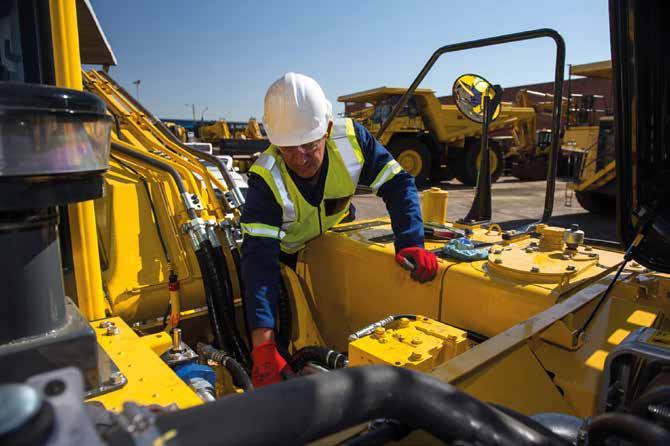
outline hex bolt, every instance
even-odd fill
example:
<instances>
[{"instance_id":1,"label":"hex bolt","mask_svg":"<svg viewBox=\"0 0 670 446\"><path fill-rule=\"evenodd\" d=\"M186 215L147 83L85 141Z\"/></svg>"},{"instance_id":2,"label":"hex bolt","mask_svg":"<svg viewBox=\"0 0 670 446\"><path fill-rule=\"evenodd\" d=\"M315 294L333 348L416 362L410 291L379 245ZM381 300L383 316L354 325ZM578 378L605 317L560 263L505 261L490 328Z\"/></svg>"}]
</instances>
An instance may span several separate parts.
<instances>
[{"instance_id":1,"label":"hex bolt","mask_svg":"<svg viewBox=\"0 0 670 446\"><path fill-rule=\"evenodd\" d=\"M412 361L417 361L421 359L422 357L421 353L415 352L414 352L410 355L409 360Z\"/></svg>"},{"instance_id":2,"label":"hex bolt","mask_svg":"<svg viewBox=\"0 0 670 446\"><path fill-rule=\"evenodd\" d=\"M124 377L122 373L118 371L114 372L112 372L110 376L110 381L112 385L118 385L122 383L124 379Z\"/></svg>"},{"instance_id":3,"label":"hex bolt","mask_svg":"<svg viewBox=\"0 0 670 446\"><path fill-rule=\"evenodd\" d=\"M408 327L410 322L408 318L404 318L404 317L399 320L399 326L402 328Z\"/></svg>"},{"instance_id":4,"label":"hex bolt","mask_svg":"<svg viewBox=\"0 0 670 446\"><path fill-rule=\"evenodd\" d=\"M114 322L107 320L99 323L98 327L101 328L107 328L115 325Z\"/></svg>"},{"instance_id":5,"label":"hex bolt","mask_svg":"<svg viewBox=\"0 0 670 446\"><path fill-rule=\"evenodd\" d=\"M113 336L118 335L120 331L119 328L114 325L109 325L111 326L107 326L105 333L106 336Z\"/></svg>"},{"instance_id":6,"label":"hex bolt","mask_svg":"<svg viewBox=\"0 0 670 446\"><path fill-rule=\"evenodd\" d=\"M599 256L599 254L598 253L594 253L592 252L588 254L588 257L591 258L598 258Z\"/></svg>"},{"instance_id":7,"label":"hex bolt","mask_svg":"<svg viewBox=\"0 0 670 446\"><path fill-rule=\"evenodd\" d=\"M534 273L539 273L540 271L540 267L537 265L532 265L531 269L530 271Z\"/></svg>"},{"instance_id":8,"label":"hex bolt","mask_svg":"<svg viewBox=\"0 0 670 446\"><path fill-rule=\"evenodd\" d=\"M584 246L585 251L589 252L593 250L594 249L590 246L586 245L587 246Z\"/></svg>"},{"instance_id":9,"label":"hex bolt","mask_svg":"<svg viewBox=\"0 0 670 446\"><path fill-rule=\"evenodd\" d=\"M575 265L568 265L566 268L567 271L575 271L576 269Z\"/></svg>"},{"instance_id":10,"label":"hex bolt","mask_svg":"<svg viewBox=\"0 0 670 446\"><path fill-rule=\"evenodd\" d=\"M422 343L423 342L421 338L417 337L416 337L412 339L411 343L414 345L418 345Z\"/></svg>"}]
</instances>

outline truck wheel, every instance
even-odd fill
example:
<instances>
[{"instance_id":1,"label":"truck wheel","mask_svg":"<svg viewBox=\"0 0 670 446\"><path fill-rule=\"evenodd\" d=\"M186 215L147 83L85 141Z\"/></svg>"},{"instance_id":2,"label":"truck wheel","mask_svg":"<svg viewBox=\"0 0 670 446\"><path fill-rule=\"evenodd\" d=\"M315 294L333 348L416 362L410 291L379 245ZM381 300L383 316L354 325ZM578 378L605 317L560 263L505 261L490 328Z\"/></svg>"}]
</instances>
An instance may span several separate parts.
<instances>
[{"instance_id":1,"label":"truck wheel","mask_svg":"<svg viewBox=\"0 0 670 446\"><path fill-rule=\"evenodd\" d=\"M472 186L476 185L480 159L480 141L477 139L472 139L466 144L465 151L461 168L457 178L464 184ZM501 175L504 167L503 152L497 144L489 144L490 157L491 183L496 182Z\"/></svg>"},{"instance_id":2,"label":"truck wheel","mask_svg":"<svg viewBox=\"0 0 670 446\"><path fill-rule=\"evenodd\" d=\"M615 198L605 194L592 191L575 191L575 196L580 205L586 210L595 214L606 215L613 214L616 208L616 202Z\"/></svg>"},{"instance_id":3,"label":"truck wheel","mask_svg":"<svg viewBox=\"0 0 670 446\"><path fill-rule=\"evenodd\" d=\"M406 171L415 178L415 182L418 187L427 184L429 175L431 170L431 155L429 149L422 141L412 138L395 138L389 145L389 151L403 168Z\"/></svg>"}]
</instances>

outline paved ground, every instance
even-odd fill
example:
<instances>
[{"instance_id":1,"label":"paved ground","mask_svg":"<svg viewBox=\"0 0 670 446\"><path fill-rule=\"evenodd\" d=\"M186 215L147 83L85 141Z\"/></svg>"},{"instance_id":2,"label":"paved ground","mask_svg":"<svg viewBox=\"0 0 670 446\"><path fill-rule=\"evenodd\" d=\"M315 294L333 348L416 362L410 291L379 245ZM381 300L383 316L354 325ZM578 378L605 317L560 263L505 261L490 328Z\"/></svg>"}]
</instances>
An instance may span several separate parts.
<instances>
[{"instance_id":1,"label":"paved ground","mask_svg":"<svg viewBox=\"0 0 670 446\"><path fill-rule=\"evenodd\" d=\"M522 182L513 177L502 177L493 186L493 221L500 223L505 229L518 227L524 224L538 220L543 214L546 181ZM573 196L571 206L566 206L566 186L564 182L557 182L555 195L553 216L550 223L564 227L576 222L585 232L587 237L608 240L617 240L615 214L608 217L600 216L589 213L582 208ZM451 222L466 215L470 207L474 194L474 188L462 185L459 181L455 180L438 185L449 192L447 216ZM372 194L361 194L354 198L358 220L386 215L386 209L382 200Z\"/></svg>"}]
</instances>

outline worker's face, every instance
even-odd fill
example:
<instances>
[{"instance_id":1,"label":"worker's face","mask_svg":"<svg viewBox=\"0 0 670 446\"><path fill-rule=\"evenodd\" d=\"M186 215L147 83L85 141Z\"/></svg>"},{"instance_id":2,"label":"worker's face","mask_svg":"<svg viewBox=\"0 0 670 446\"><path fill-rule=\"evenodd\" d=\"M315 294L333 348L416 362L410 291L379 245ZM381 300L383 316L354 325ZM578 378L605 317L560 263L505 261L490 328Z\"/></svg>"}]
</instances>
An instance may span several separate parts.
<instances>
[{"instance_id":1,"label":"worker's face","mask_svg":"<svg viewBox=\"0 0 670 446\"><path fill-rule=\"evenodd\" d=\"M319 172L322 165L328 136L328 132L319 139L299 146L278 147L284 161L288 167L301 178L310 178L314 176Z\"/></svg>"}]
</instances>

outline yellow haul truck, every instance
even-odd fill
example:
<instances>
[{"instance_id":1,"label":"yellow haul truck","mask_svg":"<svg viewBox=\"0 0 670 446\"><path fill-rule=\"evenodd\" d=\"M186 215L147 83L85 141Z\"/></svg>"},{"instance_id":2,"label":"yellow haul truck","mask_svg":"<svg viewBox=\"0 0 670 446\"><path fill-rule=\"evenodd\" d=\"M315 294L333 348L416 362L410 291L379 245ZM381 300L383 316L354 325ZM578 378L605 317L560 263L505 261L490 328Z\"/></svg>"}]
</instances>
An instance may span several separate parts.
<instances>
[{"instance_id":1,"label":"yellow haul truck","mask_svg":"<svg viewBox=\"0 0 670 446\"><path fill-rule=\"evenodd\" d=\"M378 138L390 151L402 166L415 177L418 184L424 184L429 180L448 180L455 177L464 184L472 185L476 183L480 148L481 130L480 126L464 118L455 105L444 105L437 98L434 91L430 89L417 88L412 97ZM378 132L382 124L388 117L393 107L407 90L406 88L382 87L361 92L340 96L337 100L348 104L365 104L366 108L355 112L350 116L359 122L374 134ZM501 117L491 124L491 131L512 127L520 122L535 121L535 111L528 107L517 107L507 103L502 106ZM502 173L504 165L504 154L502 148L492 140L490 160L492 180L496 181Z\"/></svg>"},{"instance_id":2,"label":"yellow haul truck","mask_svg":"<svg viewBox=\"0 0 670 446\"><path fill-rule=\"evenodd\" d=\"M616 203L616 169L614 145L614 116L604 116L597 118L593 97L580 96L572 99L581 107L570 107L570 118L564 133L562 151L569 155L571 166L570 181L567 187L574 192L575 196L582 207L591 212L603 214L613 214ZM570 75L607 79L612 79L612 62L608 60L581 65L575 65L570 67Z\"/></svg>"},{"instance_id":3,"label":"yellow haul truck","mask_svg":"<svg viewBox=\"0 0 670 446\"><path fill-rule=\"evenodd\" d=\"M388 218L340 225L307 245L295 269L283 268L286 291L281 299L278 337L298 377L260 390L250 385L238 266L240 197L226 175L218 182L191 151L103 71L81 72L81 63L113 64L113 57L87 0L24 1L13 0L0 7L0 32L10 44L1 47L0 124L0 228L4 310L0 314L0 444L101 445L357 444L568 445L670 444L667 413L670 360L669 305L670 242L667 205L668 134L655 127L665 120L669 62L659 42L667 41L670 10L664 2L612 1L610 7L615 79L620 233L625 251L595 246L579 229L550 226L558 144L553 140L544 213L539 223L507 232L485 218L490 202L490 175L480 175L472 219L450 224L438 199L425 202L430 247L440 256L438 278L420 285L394 263ZM558 32L542 29L445 46L436 51L391 114L392 118L443 53L535 38L552 38L556 43L556 97L560 99L565 48ZM482 136L495 121L500 89L487 83L482 95L465 94L459 110L482 125ZM486 140L480 170L489 171ZM561 104L555 104L554 126L558 125Z\"/></svg>"}]
</instances>

